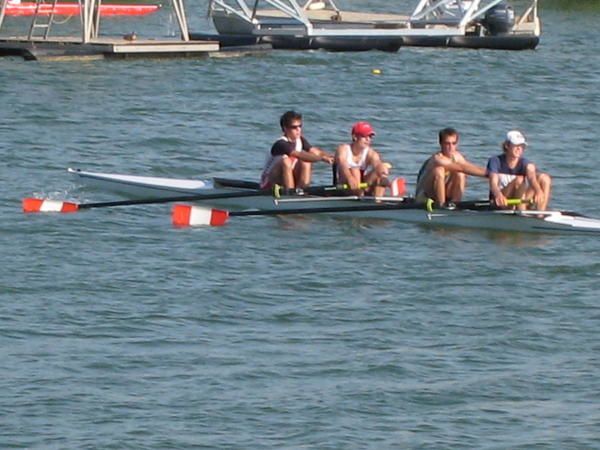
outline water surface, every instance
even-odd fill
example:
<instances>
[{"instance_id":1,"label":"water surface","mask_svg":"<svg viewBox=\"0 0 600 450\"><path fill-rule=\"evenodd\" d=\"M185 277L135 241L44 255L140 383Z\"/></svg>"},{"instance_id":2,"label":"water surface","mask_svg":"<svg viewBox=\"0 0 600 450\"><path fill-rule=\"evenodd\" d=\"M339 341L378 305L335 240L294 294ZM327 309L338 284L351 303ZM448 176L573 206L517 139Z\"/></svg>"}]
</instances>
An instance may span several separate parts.
<instances>
[{"instance_id":1,"label":"water surface","mask_svg":"<svg viewBox=\"0 0 600 450\"><path fill-rule=\"evenodd\" d=\"M221 448L324 449L373 448L594 448L598 446L598 310L599 241L591 236L536 236L465 230L435 230L408 225L323 218L238 218L222 228L180 230L170 227L168 205L92 210L68 216L21 214L19 200L32 194L85 201L113 199L112 195L83 188L65 174L65 167L162 176L207 178L221 176L257 179L268 147L278 135L278 115L292 107L304 113L308 139L328 150L349 139L349 129L356 120L369 120L377 130L375 145L412 187L419 164L436 149L437 130L452 125L461 131L461 147L471 160L483 164L498 148L507 129L522 128L531 143L526 155L554 176L553 206L600 216L597 181L600 68L592 32L598 14L543 9L544 36L536 52L506 52L405 48L396 54L378 53L279 52L248 58L30 63L16 58L0 58L0 151L3 155L0 244L4 264L0 277L0 399L2 448ZM473 179L468 197L486 196L486 184ZM315 169L315 182L327 182L329 171L323 166Z\"/></svg>"}]
</instances>

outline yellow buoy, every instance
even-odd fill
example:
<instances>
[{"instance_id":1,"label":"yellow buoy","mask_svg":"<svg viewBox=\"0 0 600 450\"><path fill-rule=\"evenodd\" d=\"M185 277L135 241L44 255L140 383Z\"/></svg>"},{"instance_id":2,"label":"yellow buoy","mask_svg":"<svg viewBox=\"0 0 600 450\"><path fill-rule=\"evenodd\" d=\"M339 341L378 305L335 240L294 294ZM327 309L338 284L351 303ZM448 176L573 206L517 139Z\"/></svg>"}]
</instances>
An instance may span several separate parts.
<instances>
[{"instance_id":1,"label":"yellow buoy","mask_svg":"<svg viewBox=\"0 0 600 450\"><path fill-rule=\"evenodd\" d=\"M380 69L374 68L376 69L372 69L372 74L375 75L381 75L382 73L381 69Z\"/></svg>"}]
</instances>

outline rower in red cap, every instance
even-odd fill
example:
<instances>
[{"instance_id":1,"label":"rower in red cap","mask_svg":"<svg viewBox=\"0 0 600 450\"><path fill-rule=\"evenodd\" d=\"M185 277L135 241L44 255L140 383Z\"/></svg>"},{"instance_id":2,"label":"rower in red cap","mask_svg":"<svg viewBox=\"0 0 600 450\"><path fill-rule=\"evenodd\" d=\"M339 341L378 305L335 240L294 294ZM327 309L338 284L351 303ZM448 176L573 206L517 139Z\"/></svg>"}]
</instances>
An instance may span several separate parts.
<instances>
[{"instance_id":1,"label":"rower in red cap","mask_svg":"<svg viewBox=\"0 0 600 450\"><path fill-rule=\"evenodd\" d=\"M378 152L373 149L372 142L375 136L375 132L372 126L367 122L361 121L354 124L351 130L352 144L340 144L336 150L335 161L337 168L338 182L348 184L355 194L361 195L365 192L359 188L360 183L366 183L371 187L365 190L375 196L382 196L385 192L385 187L389 184L388 177L391 165L382 161Z\"/></svg>"}]
</instances>

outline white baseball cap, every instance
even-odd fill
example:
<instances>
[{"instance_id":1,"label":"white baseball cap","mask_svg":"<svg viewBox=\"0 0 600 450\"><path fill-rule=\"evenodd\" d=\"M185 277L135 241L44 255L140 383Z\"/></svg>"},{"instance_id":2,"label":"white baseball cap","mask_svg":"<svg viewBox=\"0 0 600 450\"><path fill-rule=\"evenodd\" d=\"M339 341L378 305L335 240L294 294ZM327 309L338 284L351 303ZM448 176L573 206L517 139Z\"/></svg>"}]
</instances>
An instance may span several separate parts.
<instances>
[{"instance_id":1,"label":"white baseball cap","mask_svg":"<svg viewBox=\"0 0 600 450\"><path fill-rule=\"evenodd\" d=\"M516 146L517 145L527 145L527 142L525 137L520 131L516 130L512 130L507 133L506 138L506 142Z\"/></svg>"}]
</instances>

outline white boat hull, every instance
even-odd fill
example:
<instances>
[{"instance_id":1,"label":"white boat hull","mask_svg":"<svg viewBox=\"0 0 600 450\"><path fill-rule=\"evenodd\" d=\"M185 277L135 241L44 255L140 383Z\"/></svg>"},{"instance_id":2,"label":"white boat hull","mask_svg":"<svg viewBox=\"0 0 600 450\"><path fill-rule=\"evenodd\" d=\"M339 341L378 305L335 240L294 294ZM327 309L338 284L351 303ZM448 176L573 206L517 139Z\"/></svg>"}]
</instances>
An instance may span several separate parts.
<instances>
[{"instance_id":1,"label":"white boat hull","mask_svg":"<svg viewBox=\"0 0 600 450\"><path fill-rule=\"evenodd\" d=\"M180 194L184 195L189 193L190 195L203 192L212 187L212 183L199 180L180 179L125 175L83 171L79 169L68 168L67 171L71 174L77 176L85 185L120 194L127 197L134 197L147 198L154 197L158 198L169 197Z\"/></svg>"},{"instance_id":2,"label":"white boat hull","mask_svg":"<svg viewBox=\"0 0 600 450\"><path fill-rule=\"evenodd\" d=\"M381 203L349 197L290 197L277 202L268 192L261 195L204 200L194 199L194 202L207 207L227 209L233 211L243 211L249 215L286 214L324 214L399 221L418 224L520 232L575 233L600 233L600 220L562 211L521 211L466 209L428 211L421 205L397 200ZM225 193L249 193L257 190L220 186L214 182L89 172L69 168L69 173L77 176L84 184L130 197L153 198L165 198L184 195L209 195Z\"/></svg>"}]
</instances>

